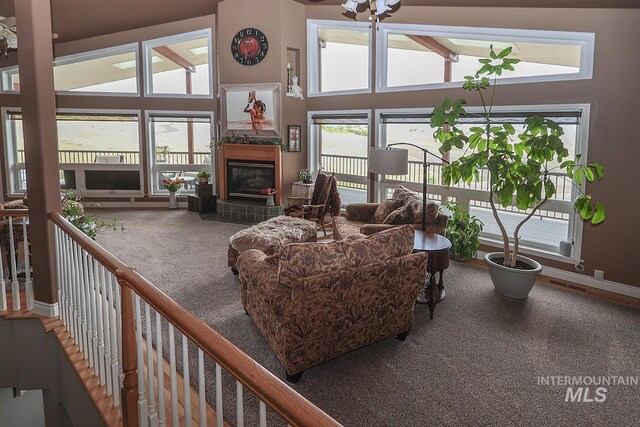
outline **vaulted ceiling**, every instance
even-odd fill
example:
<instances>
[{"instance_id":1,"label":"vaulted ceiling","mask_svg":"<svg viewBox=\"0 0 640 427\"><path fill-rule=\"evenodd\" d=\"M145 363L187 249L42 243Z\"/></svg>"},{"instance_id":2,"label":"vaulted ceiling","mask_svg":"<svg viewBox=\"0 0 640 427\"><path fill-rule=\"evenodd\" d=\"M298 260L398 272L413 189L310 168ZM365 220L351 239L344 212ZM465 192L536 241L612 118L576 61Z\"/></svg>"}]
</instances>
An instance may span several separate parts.
<instances>
[{"instance_id":1,"label":"vaulted ceiling","mask_svg":"<svg viewBox=\"0 0 640 427\"><path fill-rule=\"evenodd\" d=\"M52 0L53 31L59 35L59 42L79 39L175 21L214 13L217 5L221 0L77 0ZM413 6L512 7L623 8L640 8L640 0L401 0L402 5ZM0 0L0 16L14 16L14 0ZM339 5L345 0L295 0L302 4L317 5Z\"/></svg>"}]
</instances>

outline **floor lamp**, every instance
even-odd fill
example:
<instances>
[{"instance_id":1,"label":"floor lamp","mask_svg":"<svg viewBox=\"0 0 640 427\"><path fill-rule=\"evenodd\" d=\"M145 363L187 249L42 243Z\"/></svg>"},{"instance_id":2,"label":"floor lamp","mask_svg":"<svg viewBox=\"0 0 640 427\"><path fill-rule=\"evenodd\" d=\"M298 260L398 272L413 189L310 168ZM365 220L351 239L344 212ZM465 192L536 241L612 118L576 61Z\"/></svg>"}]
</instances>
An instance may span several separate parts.
<instances>
[{"instance_id":1,"label":"floor lamp","mask_svg":"<svg viewBox=\"0 0 640 427\"><path fill-rule=\"evenodd\" d=\"M413 147L423 152L423 189L422 193L423 197L422 226L422 230L426 231L427 178L427 174L429 165L427 161L427 155L430 154L443 162L449 164L449 161L417 145L409 143L393 143L384 148L370 148L369 155L369 172L378 174L391 175L404 175L408 173L408 150L404 149L390 148L392 147L402 145Z\"/></svg>"}]
</instances>

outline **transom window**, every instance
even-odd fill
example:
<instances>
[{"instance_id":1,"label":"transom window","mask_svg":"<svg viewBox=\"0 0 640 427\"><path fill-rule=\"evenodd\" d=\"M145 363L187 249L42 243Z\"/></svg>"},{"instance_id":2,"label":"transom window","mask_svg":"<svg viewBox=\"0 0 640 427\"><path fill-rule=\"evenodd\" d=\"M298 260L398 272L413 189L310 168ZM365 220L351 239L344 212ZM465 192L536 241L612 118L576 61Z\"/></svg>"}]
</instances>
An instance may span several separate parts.
<instances>
[{"instance_id":1,"label":"transom window","mask_svg":"<svg viewBox=\"0 0 640 427\"><path fill-rule=\"evenodd\" d=\"M367 23L351 23L339 21L321 21L309 20L307 37L308 49L309 83L308 91L310 96L333 94L346 94L371 92L371 56L372 46L371 25Z\"/></svg>"},{"instance_id":2,"label":"transom window","mask_svg":"<svg viewBox=\"0 0 640 427\"><path fill-rule=\"evenodd\" d=\"M81 92L94 94L103 93L109 93L138 94L137 71L138 67L137 54L137 44L132 44L56 58L54 65L54 74L55 90L59 92Z\"/></svg>"},{"instance_id":3,"label":"transom window","mask_svg":"<svg viewBox=\"0 0 640 427\"><path fill-rule=\"evenodd\" d=\"M590 33L506 29L475 28L396 24L379 24L377 36L377 91L411 90L438 87L453 82L463 82L466 75L474 75L479 59L488 59L491 44L498 51L508 47L512 48L512 56L521 60L515 71L498 78L506 82L525 82L592 78L594 34Z\"/></svg>"},{"instance_id":4,"label":"transom window","mask_svg":"<svg viewBox=\"0 0 640 427\"><path fill-rule=\"evenodd\" d=\"M201 96L210 96L213 92L212 86L211 63L211 33L209 29L147 41L143 43L145 59L146 95Z\"/></svg>"}]
</instances>

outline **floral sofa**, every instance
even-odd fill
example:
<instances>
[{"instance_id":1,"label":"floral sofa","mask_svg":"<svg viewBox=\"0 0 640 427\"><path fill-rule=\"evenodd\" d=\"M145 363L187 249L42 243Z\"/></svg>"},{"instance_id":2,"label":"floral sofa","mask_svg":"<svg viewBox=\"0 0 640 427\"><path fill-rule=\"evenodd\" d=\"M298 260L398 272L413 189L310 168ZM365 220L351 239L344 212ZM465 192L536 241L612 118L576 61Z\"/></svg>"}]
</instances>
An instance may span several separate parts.
<instances>
[{"instance_id":1,"label":"floral sofa","mask_svg":"<svg viewBox=\"0 0 640 427\"><path fill-rule=\"evenodd\" d=\"M351 351L392 336L403 340L413 327L415 302L426 275L427 257L425 253L412 254L415 230L410 226L402 226L367 237L358 233L345 240L326 243L293 243L282 246L277 254L269 256L258 250L250 250L241 254L237 261L241 286L241 299L246 311L264 336L284 368L289 382L298 382L304 370Z\"/></svg>"},{"instance_id":2,"label":"floral sofa","mask_svg":"<svg viewBox=\"0 0 640 427\"><path fill-rule=\"evenodd\" d=\"M334 229L334 240L340 240L357 233L368 235L404 224L410 224L416 229L422 229L422 198L415 193L398 184L392 198L381 203L355 203L347 205L345 216L333 217ZM446 232L448 217L439 210L439 205L432 201L427 201L426 212L426 231L440 234L444 236Z\"/></svg>"}]
</instances>

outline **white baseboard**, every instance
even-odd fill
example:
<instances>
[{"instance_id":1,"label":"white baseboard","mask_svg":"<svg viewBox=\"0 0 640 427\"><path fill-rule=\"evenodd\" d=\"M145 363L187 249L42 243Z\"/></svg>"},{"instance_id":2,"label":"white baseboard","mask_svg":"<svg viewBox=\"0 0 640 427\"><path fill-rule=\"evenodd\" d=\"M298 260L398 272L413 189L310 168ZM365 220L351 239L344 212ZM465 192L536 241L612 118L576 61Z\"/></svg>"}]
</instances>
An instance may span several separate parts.
<instances>
[{"instance_id":1,"label":"white baseboard","mask_svg":"<svg viewBox=\"0 0 640 427\"><path fill-rule=\"evenodd\" d=\"M607 280L596 279L589 276L551 267L545 266L543 264L543 269L540 274L551 278L568 281L577 284L618 294L628 296L633 298L640 299L640 287L633 286ZM487 252L478 251L477 258L482 260Z\"/></svg>"},{"instance_id":2,"label":"white baseboard","mask_svg":"<svg viewBox=\"0 0 640 427\"><path fill-rule=\"evenodd\" d=\"M59 314L59 308L58 303L51 304L38 301L34 301L33 310L34 313L45 317L57 317Z\"/></svg>"}]
</instances>

